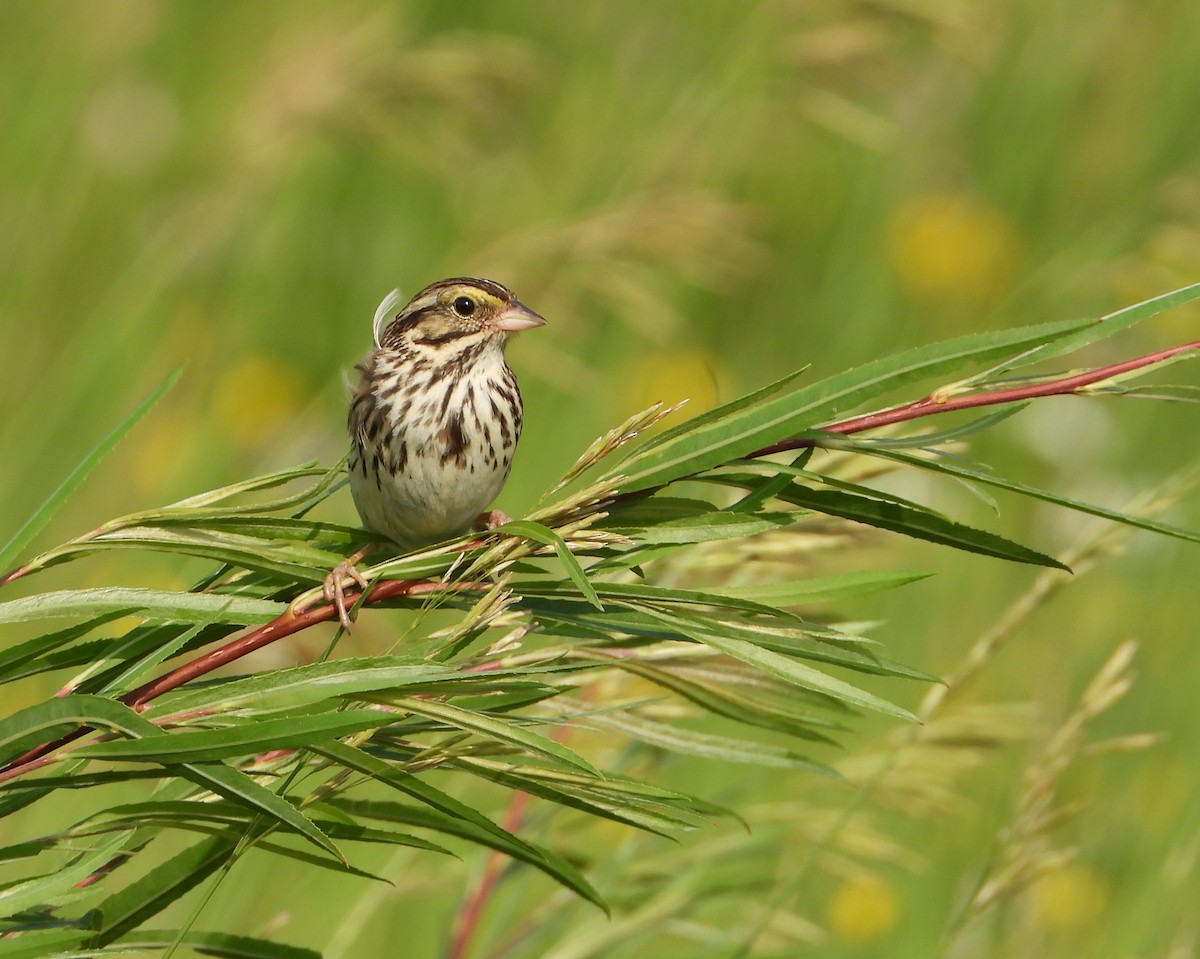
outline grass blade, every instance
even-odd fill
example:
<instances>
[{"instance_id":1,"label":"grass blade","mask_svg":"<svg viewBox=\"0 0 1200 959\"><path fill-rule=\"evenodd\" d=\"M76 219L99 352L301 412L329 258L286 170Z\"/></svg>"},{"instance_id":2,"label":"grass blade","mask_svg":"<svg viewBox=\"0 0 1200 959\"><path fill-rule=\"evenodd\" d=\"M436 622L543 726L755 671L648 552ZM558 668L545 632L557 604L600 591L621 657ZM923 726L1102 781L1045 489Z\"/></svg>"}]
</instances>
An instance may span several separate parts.
<instances>
[{"instance_id":1,"label":"grass blade","mask_svg":"<svg viewBox=\"0 0 1200 959\"><path fill-rule=\"evenodd\" d=\"M0 570L8 569L34 537L42 530L61 506L105 457L175 383L182 373L182 366L175 370L89 452L16 532L0 551Z\"/></svg>"}]
</instances>

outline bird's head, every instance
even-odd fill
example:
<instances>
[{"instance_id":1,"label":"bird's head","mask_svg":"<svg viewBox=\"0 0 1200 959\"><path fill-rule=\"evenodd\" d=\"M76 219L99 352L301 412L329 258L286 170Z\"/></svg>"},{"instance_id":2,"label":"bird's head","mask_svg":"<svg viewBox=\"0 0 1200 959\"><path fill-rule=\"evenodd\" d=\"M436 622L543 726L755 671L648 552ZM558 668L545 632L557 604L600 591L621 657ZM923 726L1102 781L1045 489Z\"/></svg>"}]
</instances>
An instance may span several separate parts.
<instances>
[{"instance_id":1,"label":"bird's head","mask_svg":"<svg viewBox=\"0 0 1200 959\"><path fill-rule=\"evenodd\" d=\"M543 325L546 321L538 314L524 305L505 287L491 280L469 277L456 277L434 283L419 292L401 308L397 309L400 298L398 291L392 293L380 306L375 319L376 346L389 349L446 355L476 350L489 344L501 349L509 334Z\"/></svg>"}]
</instances>

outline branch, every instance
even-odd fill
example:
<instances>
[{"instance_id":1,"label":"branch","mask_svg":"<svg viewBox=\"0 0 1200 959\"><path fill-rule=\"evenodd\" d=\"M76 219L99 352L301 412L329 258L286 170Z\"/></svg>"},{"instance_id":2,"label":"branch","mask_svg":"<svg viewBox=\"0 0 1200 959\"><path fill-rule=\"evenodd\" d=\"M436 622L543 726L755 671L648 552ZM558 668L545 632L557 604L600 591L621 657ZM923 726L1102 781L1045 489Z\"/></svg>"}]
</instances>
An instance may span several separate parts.
<instances>
[{"instance_id":1,"label":"branch","mask_svg":"<svg viewBox=\"0 0 1200 959\"><path fill-rule=\"evenodd\" d=\"M119 697L119 701L140 712L154 699L216 669L281 639L320 623L337 619L338 613L334 604L330 603L300 611L290 607L272 621L238 637L218 648L202 655ZM363 605L373 605L402 596L413 596L459 589L486 588L476 583L448 583L405 579L381 581L372 585L363 601ZM55 761L53 753L95 730L91 727L83 726L60 738L33 748L0 771L0 784ZM351 604L356 601L358 593L346 595L346 601Z\"/></svg>"},{"instance_id":2,"label":"branch","mask_svg":"<svg viewBox=\"0 0 1200 959\"><path fill-rule=\"evenodd\" d=\"M948 397L942 392L936 391L921 399L889 409L852 418L821 428L821 432L848 435L927 416L970 408L1011 403L1045 396L1074 394L1101 381L1164 362L1192 351L1200 352L1200 341L1193 341L1139 357L1071 376L1023 386ZM747 458L756 458L776 453L812 447L820 444L820 437L798 437L785 439L747 454Z\"/></svg>"}]
</instances>

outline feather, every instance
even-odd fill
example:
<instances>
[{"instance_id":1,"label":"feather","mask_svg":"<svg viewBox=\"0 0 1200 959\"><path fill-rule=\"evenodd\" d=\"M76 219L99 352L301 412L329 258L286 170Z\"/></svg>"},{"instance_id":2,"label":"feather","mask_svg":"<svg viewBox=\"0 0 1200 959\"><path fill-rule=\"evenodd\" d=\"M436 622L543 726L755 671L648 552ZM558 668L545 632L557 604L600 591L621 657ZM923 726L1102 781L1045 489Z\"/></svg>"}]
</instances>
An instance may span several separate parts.
<instances>
[{"instance_id":1,"label":"feather","mask_svg":"<svg viewBox=\"0 0 1200 959\"><path fill-rule=\"evenodd\" d=\"M399 307L405 303L405 297L399 289L394 289L382 300L375 313L373 323L373 340L375 348L379 348L381 335L388 321L392 320Z\"/></svg>"}]
</instances>

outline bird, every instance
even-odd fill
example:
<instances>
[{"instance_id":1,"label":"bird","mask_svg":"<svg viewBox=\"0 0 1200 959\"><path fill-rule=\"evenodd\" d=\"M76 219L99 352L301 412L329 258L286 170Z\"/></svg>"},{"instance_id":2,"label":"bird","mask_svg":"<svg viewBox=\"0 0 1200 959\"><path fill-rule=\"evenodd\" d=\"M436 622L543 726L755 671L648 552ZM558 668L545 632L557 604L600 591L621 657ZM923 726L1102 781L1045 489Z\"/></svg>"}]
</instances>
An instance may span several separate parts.
<instances>
[{"instance_id":1,"label":"bird","mask_svg":"<svg viewBox=\"0 0 1200 959\"><path fill-rule=\"evenodd\" d=\"M506 482L523 425L523 402L517 380L505 358L505 347L512 334L544 325L547 320L521 302L508 288L492 280L467 276L444 279L425 287L398 309L403 296L396 290L381 303L375 317L373 350L356 368L361 377L350 402L347 424L351 448L347 464L351 494L364 528L407 550L429 544L478 528L491 528L508 520L504 513L486 511ZM335 604L342 626L349 626L344 589L349 579L367 588L357 566L361 552L338 566L326 581L324 595Z\"/></svg>"}]
</instances>

